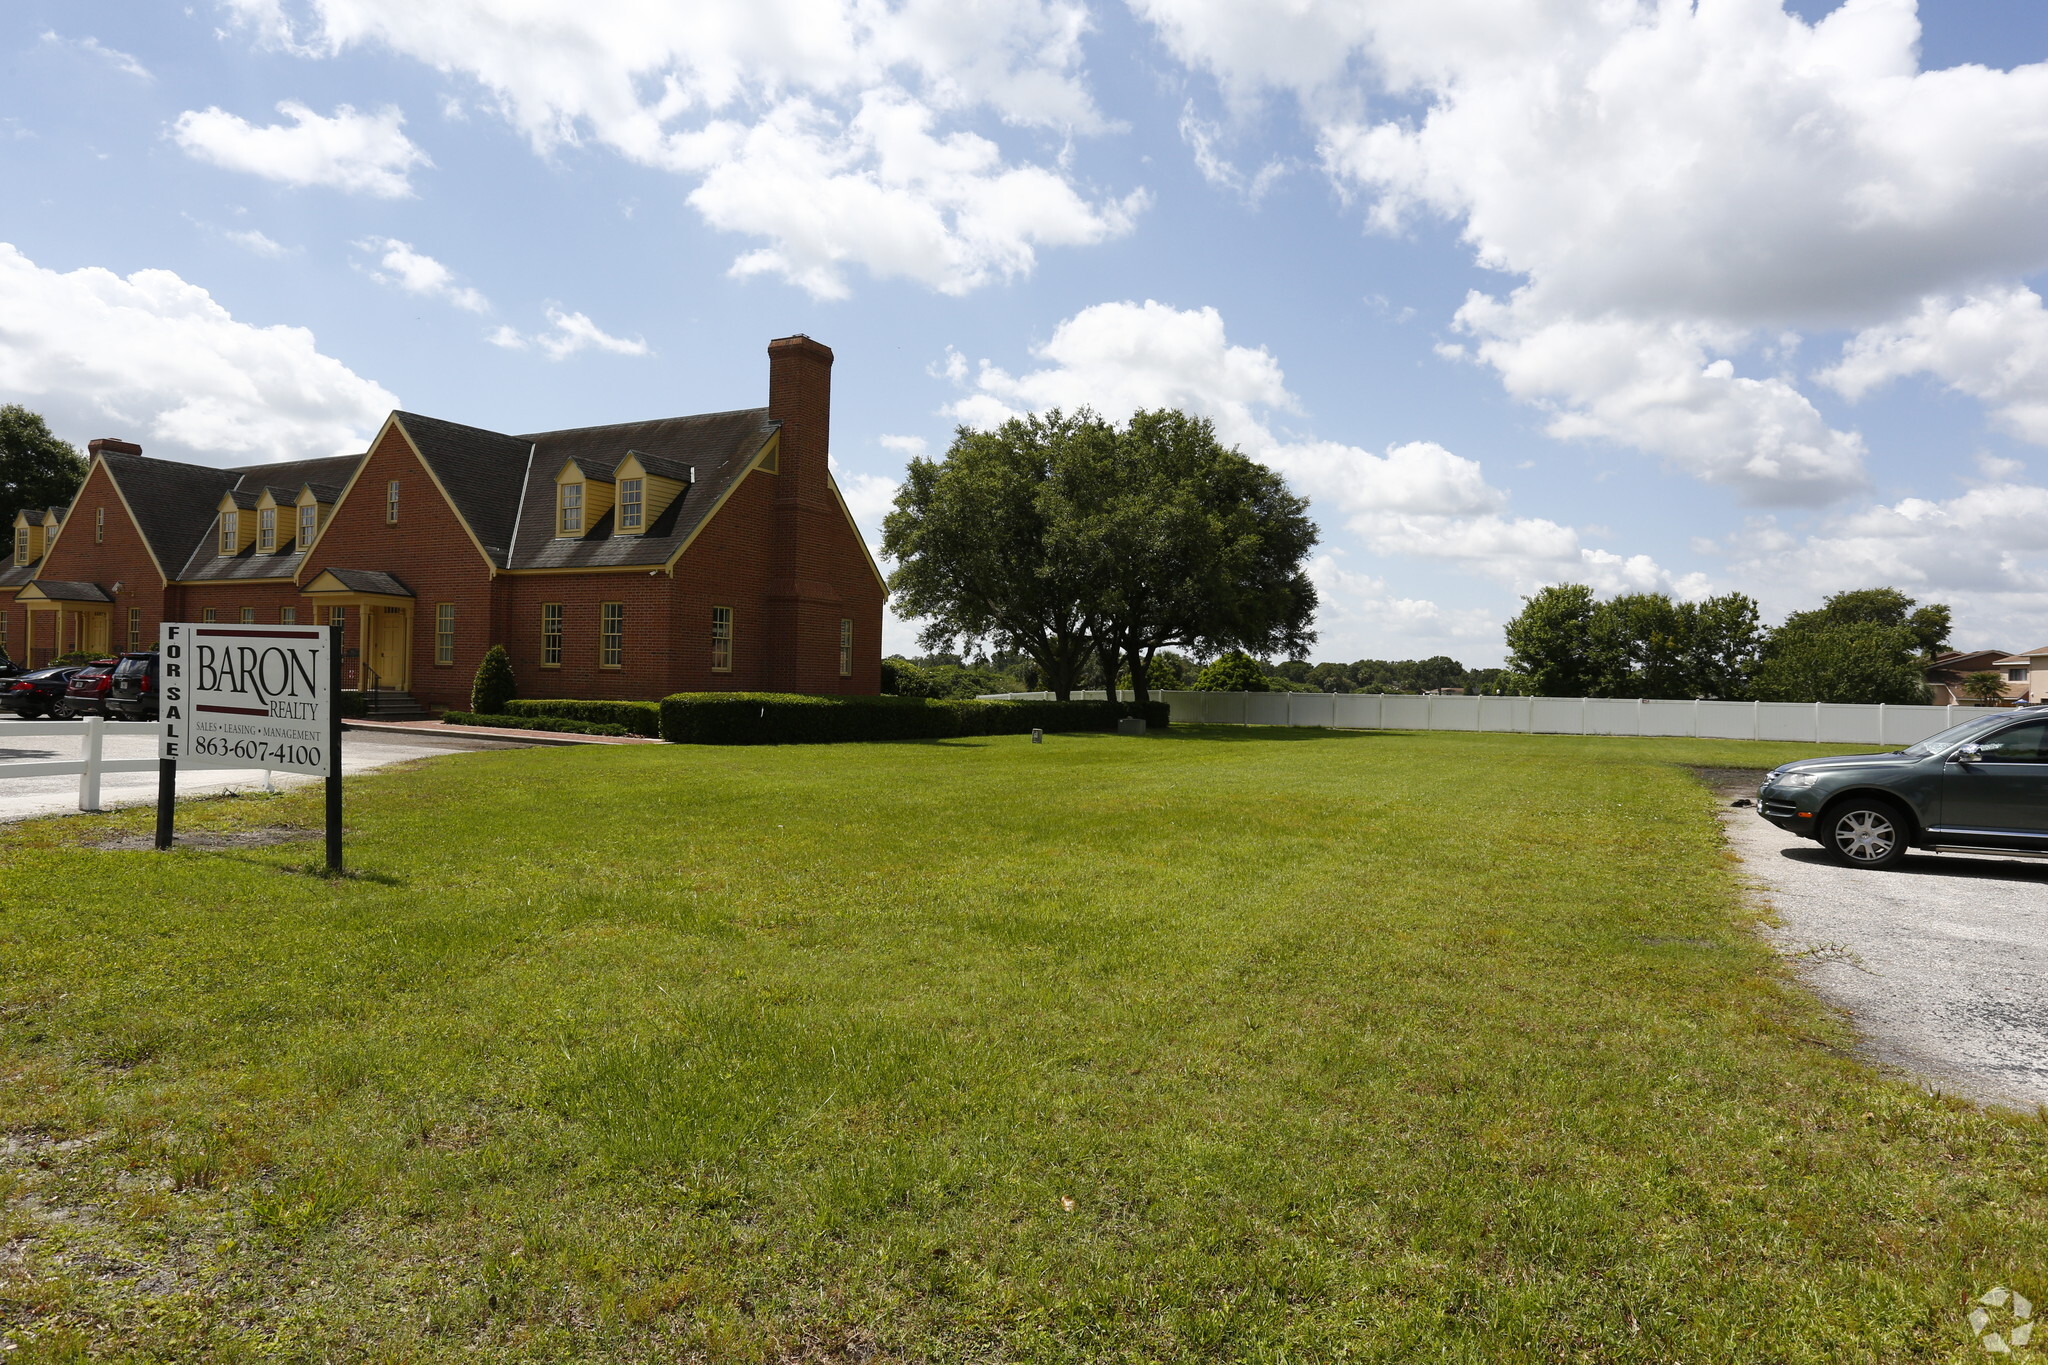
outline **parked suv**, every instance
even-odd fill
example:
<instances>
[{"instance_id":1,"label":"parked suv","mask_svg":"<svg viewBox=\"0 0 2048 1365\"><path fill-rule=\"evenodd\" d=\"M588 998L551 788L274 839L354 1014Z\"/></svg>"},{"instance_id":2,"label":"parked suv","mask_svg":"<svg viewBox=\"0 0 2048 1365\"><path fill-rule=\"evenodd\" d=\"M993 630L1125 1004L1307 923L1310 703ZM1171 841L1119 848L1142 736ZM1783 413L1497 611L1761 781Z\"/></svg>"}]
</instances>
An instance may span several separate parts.
<instances>
[{"instance_id":1,"label":"parked suv","mask_svg":"<svg viewBox=\"0 0 2048 1365\"><path fill-rule=\"evenodd\" d=\"M48 714L61 719L70 717L65 696L65 689L70 679L80 669L76 664L29 671L0 685L0 706L22 719L34 719Z\"/></svg>"},{"instance_id":2,"label":"parked suv","mask_svg":"<svg viewBox=\"0 0 2048 1365\"><path fill-rule=\"evenodd\" d=\"M1817 841L1839 862L1859 868L1895 867L1911 849L2048 857L2048 706L1986 712L1894 753L1800 759L1768 773L1759 792L1758 813L1778 827Z\"/></svg>"},{"instance_id":3,"label":"parked suv","mask_svg":"<svg viewBox=\"0 0 2048 1365\"><path fill-rule=\"evenodd\" d=\"M111 685L104 703L107 714L115 718L131 721L155 721L158 716L158 654L154 652L131 652L121 654L111 673Z\"/></svg>"},{"instance_id":4,"label":"parked suv","mask_svg":"<svg viewBox=\"0 0 2048 1365\"><path fill-rule=\"evenodd\" d=\"M80 668L67 683L61 706L54 711L58 719L106 714L104 703L111 688L111 676L115 660L100 660Z\"/></svg>"}]
</instances>

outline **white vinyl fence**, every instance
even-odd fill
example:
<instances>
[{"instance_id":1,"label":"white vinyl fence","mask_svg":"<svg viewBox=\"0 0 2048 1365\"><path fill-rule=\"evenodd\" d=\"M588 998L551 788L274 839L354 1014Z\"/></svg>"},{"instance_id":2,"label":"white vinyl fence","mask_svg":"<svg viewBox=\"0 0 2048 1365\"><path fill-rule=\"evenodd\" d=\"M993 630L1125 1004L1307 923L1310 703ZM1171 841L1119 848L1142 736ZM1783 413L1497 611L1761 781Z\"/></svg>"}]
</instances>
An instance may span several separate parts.
<instances>
[{"instance_id":1,"label":"white vinyl fence","mask_svg":"<svg viewBox=\"0 0 2048 1365\"><path fill-rule=\"evenodd\" d=\"M157 772L158 758L104 758L105 719L96 716L67 721L9 721L0 725L0 746L11 737L71 737L80 741L79 760L0 762L0 779L76 775L80 778L78 804L79 811L101 810L100 778L103 773ZM124 722L118 727L121 734L161 737L161 722ZM185 768L240 769L249 765L235 760L186 760L180 765ZM264 770L265 789L274 790L274 780L269 770Z\"/></svg>"},{"instance_id":2,"label":"white vinyl fence","mask_svg":"<svg viewBox=\"0 0 2048 1365\"><path fill-rule=\"evenodd\" d=\"M1338 728L1684 737L1900 745L1913 743L1982 711L1970 706L1828 704L1526 697L1164 691L1152 695L1170 704L1173 722ZM1005 694L987 699L1051 699L1048 692ZM1104 692L1073 692L1074 698L1101 700Z\"/></svg>"}]
</instances>

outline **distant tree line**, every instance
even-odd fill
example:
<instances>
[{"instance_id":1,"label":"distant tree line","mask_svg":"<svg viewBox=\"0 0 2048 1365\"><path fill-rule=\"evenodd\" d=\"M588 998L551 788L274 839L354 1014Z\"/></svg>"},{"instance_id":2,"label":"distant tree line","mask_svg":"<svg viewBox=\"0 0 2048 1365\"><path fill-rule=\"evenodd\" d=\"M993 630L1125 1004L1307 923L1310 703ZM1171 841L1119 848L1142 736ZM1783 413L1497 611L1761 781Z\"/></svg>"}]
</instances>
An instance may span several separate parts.
<instances>
[{"instance_id":1,"label":"distant tree line","mask_svg":"<svg viewBox=\"0 0 2048 1365\"><path fill-rule=\"evenodd\" d=\"M1088 681L1127 675L1140 701L1147 697L1159 656L1183 650L1204 658L1238 649L1264 657L1302 652L1311 641L1316 595L1302 565L1318 537L1306 506L1278 474L1219 442L1209 421L1174 410L1141 411L1120 427L1086 410L1013 419L988 432L961 428L942 460L913 459L884 528L883 553L897 563L889 584L896 610L924 623L919 643L930 652L961 657L1024 656L1038 686L1064 699ZM937 684L905 670L890 679L898 689Z\"/></svg>"},{"instance_id":2,"label":"distant tree line","mask_svg":"<svg viewBox=\"0 0 2048 1365\"><path fill-rule=\"evenodd\" d=\"M1775 629L1763 627L1756 602L1738 593L1688 603L1659 593L1624 594L1601 601L1587 585L1548 586L1525 600L1523 610L1505 627L1510 663L1502 688L1549 696L1911 704L1926 700L1925 665L1948 646L1951 612L1945 604L1922 604L1889 586L1837 593L1814 610L1793 613Z\"/></svg>"}]
</instances>

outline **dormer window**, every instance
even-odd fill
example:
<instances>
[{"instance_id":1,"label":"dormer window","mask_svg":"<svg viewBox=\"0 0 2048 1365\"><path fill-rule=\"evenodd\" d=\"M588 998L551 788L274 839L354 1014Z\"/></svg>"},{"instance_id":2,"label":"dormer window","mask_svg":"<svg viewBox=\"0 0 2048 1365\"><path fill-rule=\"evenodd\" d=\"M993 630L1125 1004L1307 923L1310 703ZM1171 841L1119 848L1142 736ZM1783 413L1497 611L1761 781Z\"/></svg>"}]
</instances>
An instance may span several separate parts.
<instances>
[{"instance_id":1,"label":"dormer window","mask_svg":"<svg viewBox=\"0 0 2048 1365\"><path fill-rule=\"evenodd\" d=\"M15 532L14 563L17 567L30 563L31 539L31 531L24 526Z\"/></svg>"},{"instance_id":2,"label":"dormer window","mask_svg":"<svg viewBox=\"0 0 2048 1365\"><path fill-rule=\"evenodd\" d=\"M317 504L308 503L298 507L298 522L297 545L300 552L305 552L310 546L317 531L318 511Z\"/></svg>"},{"instance_id":3,"label":"dormer window","mask_svg":"<svg viewBox=\"0 0 2048 1365\"><path fill-rule=\"evenodd\" d=\"M618 483L618 525L621 530L637 530L642 528L644 509L644 480L640 478L623 478Z\"/></svg>"},{"instance_id":4,"label":"dormer window","mask_svg":"<svg viewBox=\"0 0 2048 1365\"><path fill-rule=\"evenodd\" d=\"M565 536L580 535L583 529L584 487L583 483L564 483L560 487L559 535Z\"/></svg>"},{"instance_id":5,"label":"dormer window","mask_svg":"<svg viewBox=\"0 0 2048 1365\"><path fill-rule=\"evenodd\" d=\"M225 556L231 556L237 553L240 545L239 532L239 513L234 511L223 512L221 519L221 530L220 553Z\"/></svg>"},{"instance_id":6,"label":"dormer window","mask_svg":"<svg viewBox=\"0 0 2048 1365\"><path fill-rule=\"evenodd\" d=\"M259 509L258 549L261 554L274 552L276 545L277 520L275 507L267 507Z\"/></svg>"}]
</instances>

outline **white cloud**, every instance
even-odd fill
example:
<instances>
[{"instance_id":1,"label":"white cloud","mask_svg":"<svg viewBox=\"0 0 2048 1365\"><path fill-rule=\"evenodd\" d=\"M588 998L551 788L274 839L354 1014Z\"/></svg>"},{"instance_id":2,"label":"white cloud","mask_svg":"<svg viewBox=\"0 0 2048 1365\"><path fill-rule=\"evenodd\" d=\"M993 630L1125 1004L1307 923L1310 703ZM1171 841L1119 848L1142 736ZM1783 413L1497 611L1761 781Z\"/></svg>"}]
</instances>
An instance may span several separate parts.
<instances>
[{"instance_id":1,"label":"white cloud","mask_svg":"<svg viewBox=\"0 0 2048 1365\"><path fill-rule=\"evenodd\" d=\"M49 30L42 34L42 42L57 47L74 49L102 60L124 74L146 81L154 80L153 74L131 55L103 44L95 37L90 35L77 39L67 39Z\"/></svg>"},{"instance_id":2,"label":"white cloud","mask_svg":"<svg viewBox=\"0 0 2048 1365\"><path fill-rule=\"evenodd\" d=\"M526 335L509 326L499 326L485 338L493 345L518 350L535 347L552 360L561 360L584 350L596 349L615 354L639 357L652 355L651 349L643 339L616 337L603 331L583 312L569 312L550 306L546 311L550 329Z\"/></svg>"},{"instance_id":3,"label":"white cloud","mask_svg":"<svg viewBox=\"0 0 2048 1365\"><path fill-rule=\"evenodd\" d=\"M1559 5L1543 0L1307 0L1260 8L1221 0L1132 0L1183 60L1213 73L1236 102L1270 89L1290 91L1319 139L1326 168L1341 189L1368 197L1372 222L1393 231L1418 212L1456 222L1480 265L1521 279L1508 304L1485 298L1463 316L1513 391L1554 408L1557 432L1635 443L1755 501L1810 502L1845 493L1860 481L1861 447L1854 433L1831 430L1785 375L1735 373L1748 345L1778 333L1880 325L1925 297L2012 279L2048 262L2039 222L2048 202L2048 65L1920 71L1913 0L1849 0L1812 25L1770 0ZM1633 363L1571 363L1570 345L1585 337L1599 350L1643 346ZM1420 112L1410 118L1367 113L1368 100L1387 95Z\"/></svg>"},{"instance_id":4,"label":"white cloud","mask_svg":"<svg viewBox=\"0 0 2048 1365\"><path fill-rule=\"evenodd\" d=\"M1432 599L1401 597L1381 578L1344 568L1334 555L1322 554L1311 560L1307 570L1318 591L1319 607L1315 624L1318 636L1315 657L1323 659L1350 659L1366 657L1425 657L1453 647L1468 655L1476 647L1500 648L1502 623L1498 613L1482 608L1447 608Z\"/></svg>"},{"instance_id":5,"label":"white cloud","mask_svg":"<svg viewBox=\"0 0 2048 1365\"><path fill-rule=\"evenodd\" d=\"M1127 232L1146 201L1141 193L1094 196L1077 185L1059 157L1022 162L979 133L944 125L986 109L1008 125L1075 134L1106 128L1081 78L1081 39L1089 20L1080 0L736 0L572 6L508 6L484 0L305 0L296 22L281 0L226 0L263 40L311 55L378 45L478 84L477 107L494 109L545 154L591 141L635 161L697 178L690 202L712 225L766 241L734 262L737 274L776 273L820 297L844 297L850 267L958 293L1030 271L1040 247L1090 244Z\"/></svg>"},{"instance_id":6,"label":"white cloud","mask_svg":"<svg viewBox=\"0 0 2048 1365\"><path fill-rule=\"evenodd\" d=\"M242 230L226 230L222 233L228 240L257 255L275 259L291 253L292 249L284 246L257 229Z\"/></svg>"},{"instance_id":7,"label":"white cloud","mask_svg":"<svg viewBox=\"0 0 2048 1365\"><path fill-rule=\"evenodd\" d=\"M1841 361L1818 377L1852 400L1892 380L1916 374L1929 374L1957 390L1991 404L2001 424L2014 434L2033 443L2048 444L2048 314L2039 295L2021 284L1962 298L1930 297L1910 316L1862 331L1846 346Z\"/></svg>"},{"instance_id":8,"label":"white cloud","mask_svg":"<svg viewBox=\"0 0 2048 1365\"><path fill-rule=\"evenodd\" d=\"M1580 531L1550 520L1507 516L1508 494L1486 482L1481 465L1429 442L1406 442L1380 455L1340 442L1283 439L1268 425L1275 414L1299 410L1277 360L1265 349L1232 345L1216 309L1181 310L1151 300L1097 304L1060 323L1049 340L1032 350L1043 366L1018 375L983 360L977 372L951 350L941 372L967 391L944 410L965 425L986 427L1021 412L1089 407L1116 421L1144 408L1175 407L1212 419L1221 438L1277 469L1378 553L1453 563L1466 571L1525 590L1556 581L1588 582L1605 591L1668 590L1695 597L1707 590L1699 576L1675 578L1647 555L1623 556L1584 545Z\"/></svg>"},{"instance_id":9,"label":"white cloud","mask_svg":"<svg viewBox=\"0 0 2048 1365\"><path fill-rule=\"evenodd\" d=\"M845 265L856 261L876 278L905 277L947 294L962 295L992 281L1030 273L1040 246L1090 245L1129 232L1147 200L1142 190L1120 200L1091 204L1061 175L1044 167L1006 165L997 144L971 133L933 134L934 112L898 90L869 91L849 119L804 100L786 100L753 125L714 124L678 154L675 162L704 176L688 200L716 228L767 238L771 244L742 254L731 267L734 275L779 274L820 299L848 296Z\"/></svg>"},{"instance_id":10,"label":"white cloud","mask_svg":"<svg viewBox=\"0 0 2048 1365\"><path fill-rule=\"evenodd\" d=\"M142 270L124 278L96 267L61 273L38 267L12 246L0 242L0 389L41 409L70 440L114 433L140 440L155 453L188 458L292 459L356 450L398 400L393 394L318 350L313 334L304 328L254 325L236 320L206 292L166 270Z\"/></svg>"},{"instance_id":11,"label":"white cloud","mask_svg":"<svg viewBox=\"0 0 2048 1365\"><path fill-rule=\"evenodd\" d=\"M276 107L291 123L257 127L216 107L182 113L172 127L171 136L188 154L216 165L297 186L319 185L386 198L407 197L413 192L407 177L414 168L432 165L427 155L402 133L403 116L395 107L364 114L343 103L331 117L322 117L301 103L287 100Z\"/></svg>"},{"instance_id":12,"label":"white cloud","mask_svg":"<svg viewBox=\"0 0 2048 1365\"><path fill-rule=\"evenodd\" d=\"M1250 178L1219 150L1225 136L1223 128L1198 116L1194 102L1190 100L1185 104L1179 124L1180 134L1189 147L1199 171L1208 183L1232 192L1250 204L1256 205L1272 187L1290 168L1286 161L1271 160Z\"/></svg>"},{"instance_id":13,"label":"white cloud","mask_svg":"<svg viewBox=\"0 0 2048 1365\"><path fill-rule=\"evenodd\" d=\"M356 243L357 249L379 254L378 267L369 272L377 279L394 284L410 293L443 300L468 311L483 313L491 311L488 301L474 288L456 284L453 272L437 260L418 252L409 244L393 238L369 238Z\"/></svg>"},{"instance_id":14,"label":"white cloud","mask_svg":"<svg viewBox=\"0 0 2048 1365\"><path fill-rule=\"evenodd\" d=\"M907 459L925 455L929 447L925 438L912 435L896 435L884 434L877 438L879 444L885 448L896 452Z\"/></svg>"}]
</instances>

